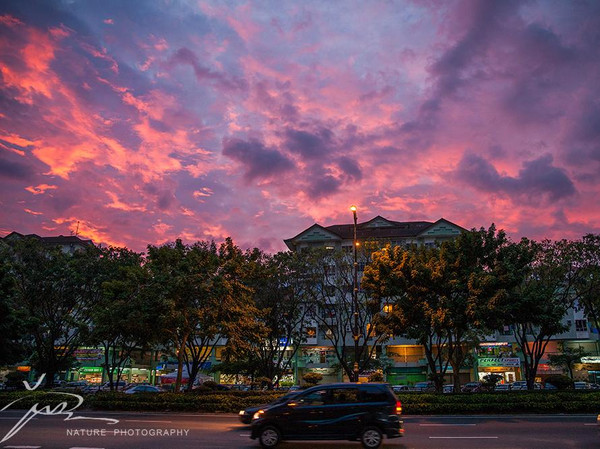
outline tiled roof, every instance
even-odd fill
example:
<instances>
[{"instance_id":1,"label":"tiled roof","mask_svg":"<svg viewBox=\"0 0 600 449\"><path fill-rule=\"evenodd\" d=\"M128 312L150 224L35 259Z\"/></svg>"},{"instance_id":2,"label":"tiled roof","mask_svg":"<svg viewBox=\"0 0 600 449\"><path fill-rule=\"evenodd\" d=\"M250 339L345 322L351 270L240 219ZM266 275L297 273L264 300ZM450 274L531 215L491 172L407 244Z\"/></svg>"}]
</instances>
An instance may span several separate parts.
<instances>
[{"instance_id":1,"label":"tiled roof","mask_svg":"<svg viewBox=\"0 0 600 449\"><path fill-rule=\"evenodd\" d=\"M388 238L397 237L401 238L414 237L433 224L432 222L419 221L417 222L389 222L393 225L384 227L367 227L369 222L357 224L357 239L382 238ZM333 225L324 228L344 239L353 239L353 224L344 224L342 225Z\"/></svg>"},{"instance_id":2,"label":"tiled roof","mask_svg":"<svg viewBox=\"0 0 600 449\"><path fill-rule=\"evenodd\" d=\"M428 229L433 227L441 222L445 222L459 229L463 230L465 229L443 218L440 219L435 222L423 221L418 221L402 222L389 220L380 216L378 216L366 222L357 223L357 239L362 240L374 240L383 239L387 240L416 238L423 235ZM339 225L323 226L315 224L301 232L294 237L284 240L289 249L295 250L296 240L306 233L308 230L319 228L332 234L338 237L342 240L349 240L353 239L354 231L354 225L352 223Z\"/></svg>"}]
</instances>

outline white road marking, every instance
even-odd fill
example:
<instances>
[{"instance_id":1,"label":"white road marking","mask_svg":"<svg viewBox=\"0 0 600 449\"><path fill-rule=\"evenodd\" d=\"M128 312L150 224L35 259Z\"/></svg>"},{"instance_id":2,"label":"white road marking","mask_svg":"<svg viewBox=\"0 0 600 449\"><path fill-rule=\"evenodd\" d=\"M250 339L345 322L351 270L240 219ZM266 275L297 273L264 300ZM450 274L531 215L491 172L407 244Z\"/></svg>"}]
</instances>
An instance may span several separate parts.
<instances>
[{"instance_id":1,"label":"white road marking","mask_svg":"<svg viewBox=\"0 0 600 449\"><path fill-rule=\"evenodd\" d=\"M500 437L496 436L439 436L441 437L434 436L430 436L429 439L497 439Z\"/></svg>"},{"instance_id":2,"label":"white road marking","mask_svg":"<svg viewBox=\"0 0 600 449\"><path fill-rule=\"evenodd\" d=\"M419 424L419 426L427 427L448 426L475 426L478 424L444 424L433 423L429 424Z\"/></svg>"},{"instance_id":3,"label":"white road marking","mask_svg":"<svg viewBox=\"0 0 600 449\"><path fill-rule=\"evenodd\" d=\"M8 449L38 449L42 447L40 446L3 446L3 448Z\"/></svg>"},{"instance_id":4,"label":"white road marking","mask_svg":"<svg viewBox=\"0 0 600 449\"><path fill-rule=\"evenodd\" d=\"M240 436L245 437L250 437L250 434L240 434Z\"/></svg>"},{"instance_id":5,"label":"white road marking","mask_svg":"<svg viewBox=\"0 0 600 449\"><path fill-rule=\"evenodd\" d=\"M68 449L105 449L103 448L98 448L82 447L72 447Z\"/></svg>"},{"instance_id":6,"label":"white road marking","mask_svg":"<svg viewBox=\"0 0 600 449\"><path fill-rule=\"evenodd\" d=\"M135 420L125 419L123 420L119 420L122 422L132 422L151 423L172 423L172 421L162 420Z\"/></svg>"},{"instance_id":7,"label":"white road marking","mask_svg":"<svg viewBox=\"0 0 600 449\"><path fill-rule=\"evenodd\" d=\"M596 423L584 423L584 426L598 426L598 424Z\"/></svg>"}]
</instances>

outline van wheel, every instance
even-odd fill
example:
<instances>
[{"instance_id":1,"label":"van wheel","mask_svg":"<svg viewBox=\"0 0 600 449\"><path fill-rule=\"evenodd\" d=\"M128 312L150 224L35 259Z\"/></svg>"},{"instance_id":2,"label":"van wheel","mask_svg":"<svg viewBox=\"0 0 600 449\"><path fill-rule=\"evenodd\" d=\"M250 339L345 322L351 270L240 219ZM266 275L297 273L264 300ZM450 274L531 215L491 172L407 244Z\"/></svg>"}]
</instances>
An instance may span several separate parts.
<instances>
[{"instance_id":1,"label":"van wheel","mask_svg":"<svg viewBox=\"0 0 600 449\"><path fill-rule=\"evenodd\" d=\"M266 426L262 428L259 437L259 442L263 448L268 449L274 448L280 443L281 437L279 430L273 426Z\"/></svg>"},{"instance_id":2,"label":"van wheel","mask_svg":"<svg viewBox=\"0 0 600 449\"><path fill-rule=\"evenodd\" d=\"M361 434L361 442L364 448L369 449L375 449L379 447L382 442L383 436L381 432L377 427L372 426L364 429Z\"/></svg>"}]
</instances>

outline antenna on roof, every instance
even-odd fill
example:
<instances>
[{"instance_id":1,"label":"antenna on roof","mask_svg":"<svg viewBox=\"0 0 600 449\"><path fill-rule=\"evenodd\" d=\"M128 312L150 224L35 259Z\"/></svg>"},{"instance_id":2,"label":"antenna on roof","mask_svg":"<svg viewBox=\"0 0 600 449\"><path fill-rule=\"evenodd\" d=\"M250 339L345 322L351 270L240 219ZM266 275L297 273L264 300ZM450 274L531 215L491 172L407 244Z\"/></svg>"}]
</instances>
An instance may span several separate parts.
<instances>
[{"instance_id":1,"label":"antenna on roof","mask_svg":"<svg viewBox=\"0 0 600 449\"><path fill-rule=\"evenodd\" d=\"M78 236L79 224L81 222L77 221L77 225L75 233L75 236Z\"/></svg>"}]
</instances>

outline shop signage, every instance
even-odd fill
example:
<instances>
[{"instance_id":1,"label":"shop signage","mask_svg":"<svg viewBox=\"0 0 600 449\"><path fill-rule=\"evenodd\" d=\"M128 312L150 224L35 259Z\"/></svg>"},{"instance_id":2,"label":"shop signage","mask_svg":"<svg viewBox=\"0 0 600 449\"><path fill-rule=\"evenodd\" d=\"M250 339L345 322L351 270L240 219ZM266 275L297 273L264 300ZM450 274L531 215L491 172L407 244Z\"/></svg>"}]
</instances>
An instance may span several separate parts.
<instances>
[{"instance_id":1,"label":"shop signage","mask_svg":"<svg viewBox=\"0 0 600 449\"><path fill-rule=\"evenodd\" d=\"M104 354L104 350L99 348L79 348L74 351L74 355L77 360L80 361L93 360L97 360L103 358Z\"/></svg>"},{"instance_id":2,"label":"shop signage","mask_svg":"<svg viewBox=\"0 0 600 449\"><path fill-rule=\"evenodd\" d=\"M80 374L81 373L100 373L104 370L103 369L102 367L83 367L79 369Z\"/></svg>"},{"instance_id":3,"label":"shop signage","mask_svg":"<svg viewBox=\"0 0 600 449\"><path fill-rule=\"evenodd\" d=\"M520 359L517 357L484 357L478 359L478 365L481 367L520 367Z\"/></svg>"},{"instance_id":4,"label":"shop signage","mask_svg":"<svg viewBox=\"0 0 600 449\"><path fill-rule=\"evenodd\" d=\"M581 363L600 363L600 356L587 356L581 358Z\"/></svg>"}]
</instances>

